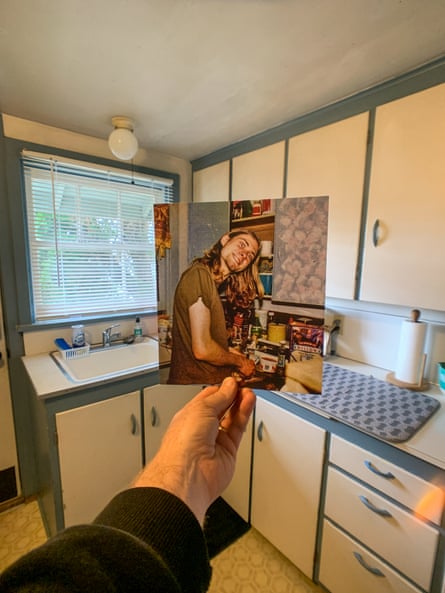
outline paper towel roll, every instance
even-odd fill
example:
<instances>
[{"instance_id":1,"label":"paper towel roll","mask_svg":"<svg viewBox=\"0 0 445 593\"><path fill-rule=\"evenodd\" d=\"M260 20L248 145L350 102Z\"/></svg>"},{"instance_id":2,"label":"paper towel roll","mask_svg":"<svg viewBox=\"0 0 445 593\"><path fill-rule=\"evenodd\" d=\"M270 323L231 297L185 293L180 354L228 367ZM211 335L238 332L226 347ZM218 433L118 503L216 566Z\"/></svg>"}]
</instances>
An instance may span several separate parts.
<instances>
[{"instance_id":1,"label":"paper towel roll","mask_svg":"<svg viewBox=\"0 0 445 593\"><path fill-rule=\"evenodd\" d=\"M395 374L395 378L399 381L410 384L419 384L422 380L421 373L423 368L424 348L424 342L426 330L426 324L421 322L417 322L410 320L404 320L402 323L401 333Z\"/></svg>"}]
</instances>

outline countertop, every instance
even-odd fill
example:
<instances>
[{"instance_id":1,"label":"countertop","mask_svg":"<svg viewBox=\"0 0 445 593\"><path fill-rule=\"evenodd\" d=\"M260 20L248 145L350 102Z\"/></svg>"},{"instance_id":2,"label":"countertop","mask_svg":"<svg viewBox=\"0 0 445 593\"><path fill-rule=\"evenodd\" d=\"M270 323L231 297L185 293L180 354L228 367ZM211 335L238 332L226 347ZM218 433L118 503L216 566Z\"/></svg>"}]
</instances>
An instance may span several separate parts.
<instances>
[{"instance_id":1,"label":"countertop","mask_svg":"<svg viewBox=\"0 0 445 593\"><path fill-rule=\"evenodd\" d=\"M437 386L433 385L424 393L438 400L441 404L440 408L408 441L392 445L445 470L445 396ZM85 389L86 385L76 385L62 372L49 354L41 354L32 356L26 356L22 358L26 370L31 380L37 397L44 398L63 394L74 390ZM329 363L337 365L362 374L371 375L384 381L389 371L343 358L330 356L326 359ZM294 404L307 407L316 412L314 408L306 406L299 401ZM91 382L86 386L91 386L95 382Z\"/></svg>"}]
</instances>

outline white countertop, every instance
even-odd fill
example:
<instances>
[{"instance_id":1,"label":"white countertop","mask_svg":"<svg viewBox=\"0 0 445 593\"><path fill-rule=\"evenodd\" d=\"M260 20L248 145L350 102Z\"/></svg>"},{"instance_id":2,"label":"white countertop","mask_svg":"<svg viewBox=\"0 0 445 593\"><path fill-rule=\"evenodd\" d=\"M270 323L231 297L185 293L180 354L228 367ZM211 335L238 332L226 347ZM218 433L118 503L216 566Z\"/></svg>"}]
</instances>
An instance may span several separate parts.
<instances>
[{"instance_id":1,"label":"white countertop","mask_svg":"<svg viewBox=\"0 0 445 593\"><path fill-rule=\"evenodd\" d=\"M395 444L390 443L394 446L445 470L445 396L436 385L427 390L425 394L438 400L441 404L440 408L407 442ZM26 356L22 358L25 367L33 385L37 397L43 398L85 388L85 384L81 385L76 385L62 372L49 354L40 354L32 356ZM335 357L328 357L327 362L338 365L353 371L373 376L384 381L388 371L343 358ZM93 380L88 386L94 383Z\"/></svg>"}]
</instances>

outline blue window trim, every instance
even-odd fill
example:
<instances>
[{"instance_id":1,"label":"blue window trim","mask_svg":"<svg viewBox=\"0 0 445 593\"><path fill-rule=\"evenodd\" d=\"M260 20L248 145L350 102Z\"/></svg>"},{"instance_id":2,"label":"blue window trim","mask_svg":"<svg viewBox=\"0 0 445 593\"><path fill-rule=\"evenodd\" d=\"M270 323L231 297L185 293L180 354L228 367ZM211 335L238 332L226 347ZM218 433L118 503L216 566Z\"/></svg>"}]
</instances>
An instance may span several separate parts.
<instances>
[{"instance_id":1,"label":"blue window trim","mask_svg":"<svg viewBox=\"0 0 445 593\"><path fill-rule=\"evenodd\" d=\"M179 174L167 172L122 162L106 159L4 137L1 129L3 150L3 162L4 170L0 172L6 181L3 198L5 200L9 216L1 219L9 221L11 242L3 248L4 242L0 238L0 245L2 253L9 252L9 262L3 262L4 257L0 256L0 270L3 271L3 267L10 270L5 279L2 272L2 286L6 283L14 283L16 290L15 304L11 302L8 291L4 291L4 307L9 315L14 308L16 312L14 325L17 332L42 330L46 327L65 327L71 325L72 320L57 321L36 323L32 321L31 308L31 292L27 250L27 236L25 214L25 200L23 178L20 159L21 153L24 149L53 155L85 162L98 164L173 180L173 202L179 201L180 183L180 178ZM130 314L110 315L99 318L102 320L131 317L134 315ZM0 236L4 233L4 223L1 223ZM88 321L93 322L100 317L91 317Z\"/></svg>"}]
</instances>

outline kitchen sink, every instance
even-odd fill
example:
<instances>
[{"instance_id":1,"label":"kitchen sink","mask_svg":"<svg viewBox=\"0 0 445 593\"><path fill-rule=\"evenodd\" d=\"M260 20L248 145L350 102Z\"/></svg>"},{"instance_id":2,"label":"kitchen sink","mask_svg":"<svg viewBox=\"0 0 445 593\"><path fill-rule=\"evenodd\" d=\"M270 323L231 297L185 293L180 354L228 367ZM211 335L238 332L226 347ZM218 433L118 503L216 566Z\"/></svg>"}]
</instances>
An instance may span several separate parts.
<instances>
[{"instance_id":1,"label":"kitchen sink","mask_svg":"<svg viewBox=\"0 0 445 593\"><path fill-rule=\"evenodd\" d=\"M136 372L153 369L159 367L159 349L158 342L151 338L145 338L142 342L114 345L104 348L90 349L89 354L82 357L67 359L58 351L50 353L52 357L64 373L75 383L84 383L112 378Z\"/></svg>"}]
</instances>

